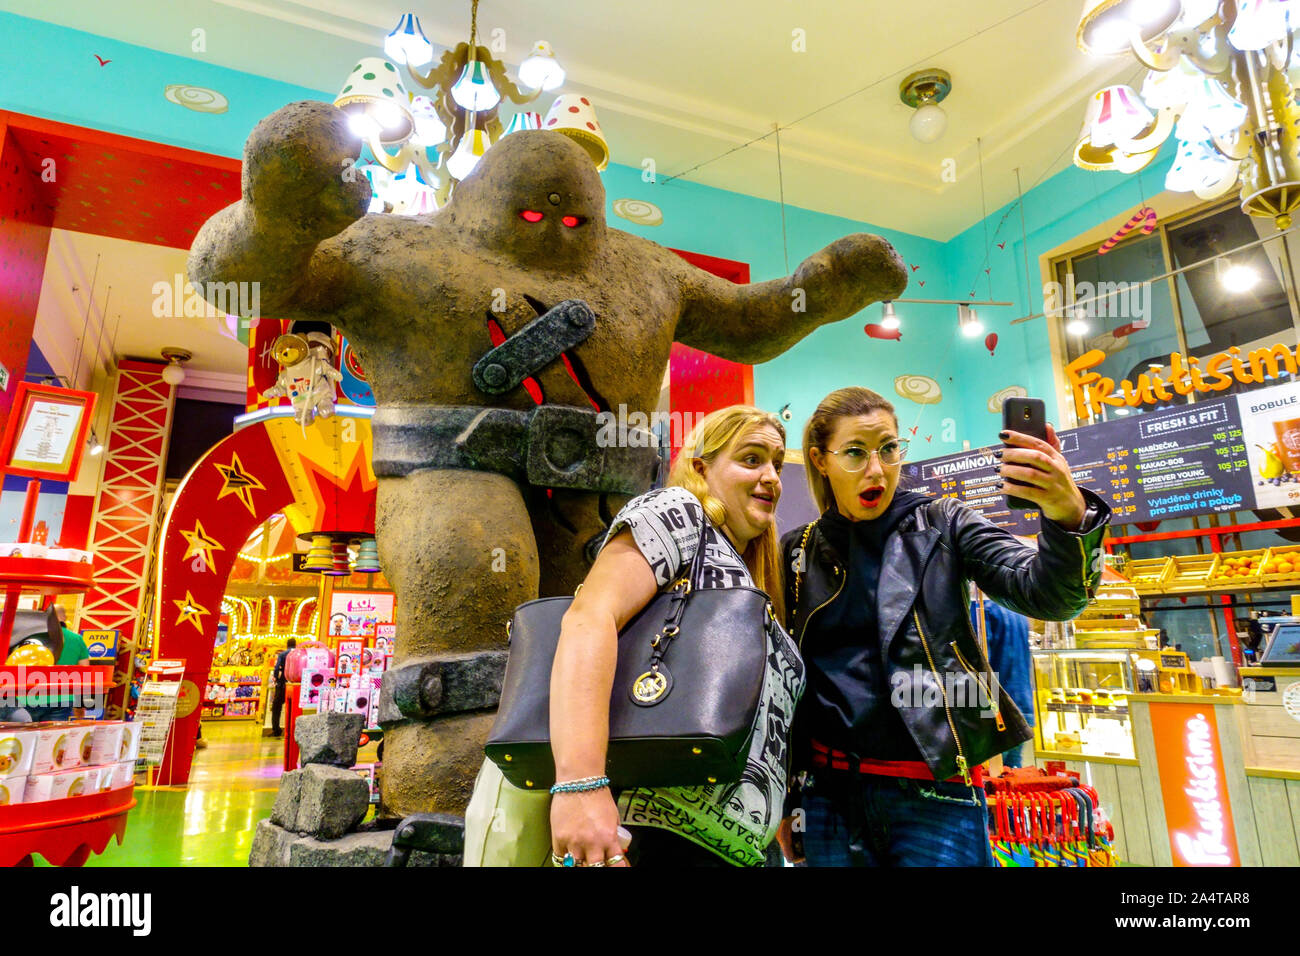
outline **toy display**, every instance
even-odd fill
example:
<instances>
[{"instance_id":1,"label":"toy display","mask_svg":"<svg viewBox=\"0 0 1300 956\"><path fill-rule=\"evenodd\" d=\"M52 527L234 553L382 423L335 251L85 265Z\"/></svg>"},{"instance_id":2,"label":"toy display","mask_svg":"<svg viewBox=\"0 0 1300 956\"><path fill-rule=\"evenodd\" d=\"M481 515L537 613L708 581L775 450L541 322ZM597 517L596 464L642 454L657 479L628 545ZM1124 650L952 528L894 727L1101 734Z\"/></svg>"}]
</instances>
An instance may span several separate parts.
<instances>
[{"instance_id":1,"label":"toy display","mask_svg":"<svg viewBox=\"0 0 1300 956\"><path fill-rule=\"evenodd\" d=\"M0 724L0 778L17 775L26 775L31 768L37 737L32 724L16 724L4 725Z\"/></svg>"},{"instance_id":2,"label":"toy display","mask_svg":"<svg viewBox=\"0 0 1300 956\"><path fill-rule=\"evenodd\" d=\"M136 756L139 751L139 723L118 721L66 721L35 724L0 725L0 786L0 805L56 800L132 786Z\"/></svg>"},{"instance_id":3,"label":"toy display","mask_svg":"<svg viewBox=\"0 0 1300 956\"><path fill-rule=\"evenodd\" d=\"M279 336L272 344L272 355L281 369L275 386L263 393L262 398L288 397L295 412L294 418L305 430L317 417L327 418L334 414L335 384L343 378L340 372L333 367L334 343L331 335L318 331L310 331L303 335L292 333Z\"/></svg>"}]
</instances>

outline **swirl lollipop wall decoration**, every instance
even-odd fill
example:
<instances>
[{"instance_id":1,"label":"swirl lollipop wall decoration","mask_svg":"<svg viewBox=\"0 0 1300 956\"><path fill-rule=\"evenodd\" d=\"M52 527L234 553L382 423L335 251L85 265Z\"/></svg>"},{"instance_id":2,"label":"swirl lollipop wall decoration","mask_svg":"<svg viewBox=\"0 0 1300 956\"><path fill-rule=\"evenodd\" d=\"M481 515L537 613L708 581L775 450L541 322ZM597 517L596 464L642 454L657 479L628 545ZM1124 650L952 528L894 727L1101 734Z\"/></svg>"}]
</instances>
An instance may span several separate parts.
<instances>
[{"instance_id":1,"label":"swirl lollipop wall decoration","mask_svg":"<svg viewBox=\"0 0 1300 956\"><path fill-rule=\"evenodd\" d=\"M942 392L939 383L935 380L927 376L915 374L897 376L894 381L894 387L897 394L920 404L938 404L942 399Z\"/></svg>"},{"instance_id":2,"label":"swirl lollipop wall decoration","mask_svg":"<svg viewBox=\"0 0 1300 956\"><path fill-rule=\"evenodd\" d=\"M164 93L166 99L171 102L197 112L219 114L227 112L229 107L228 99L219 92L211 89L183 84L171 84L166 86Z\"/></svg>"},{"instance_id":3,"label":"swirl lollipop wall decoration","mask_svg":"<svg viewBox=\"0 0 1300 956\"><path fill-rule=\"evenodd\" d=\"M626 198L613 200L612 207L614 214L628 221L641 225L652 227L662 225L664 220L662 210L655 204L641 200Z\"/></svg>"}]
</instances>

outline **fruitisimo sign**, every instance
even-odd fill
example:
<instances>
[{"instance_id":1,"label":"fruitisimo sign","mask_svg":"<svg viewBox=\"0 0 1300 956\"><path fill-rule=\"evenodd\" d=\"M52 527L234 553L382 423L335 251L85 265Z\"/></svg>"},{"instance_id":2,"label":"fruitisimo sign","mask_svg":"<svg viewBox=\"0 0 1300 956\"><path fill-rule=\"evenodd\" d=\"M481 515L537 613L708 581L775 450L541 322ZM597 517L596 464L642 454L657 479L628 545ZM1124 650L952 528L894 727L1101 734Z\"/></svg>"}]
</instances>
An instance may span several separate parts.
<instances>
[{"instance_id":1,"label":"fruitisimo sign","mask_svg":"<svg viewBox=\"0 0 1300 956\"><path fill-rule=\"evenodd\" d=\"M1186 396L1193 392L1206 394L1226 390L1235 383L1255 385L1277 378L1281 370L1294 377L1298 370L1296 355L1290 346L1280 343L1243 353L1237 346L1202 359L1171 352L1168 376L1154 372L1139 375L1137 384L1125 379L1119 382L1091 370L1106 360L1106 353L1098 349L1090 350L1068 364L1065 369L1077 417L1081 419L1098 415L1104 407L1118 408L1127 406L1154 405L1172 400L1173 395Z\"/></svg>"},{"instance_id":2,"label":"fruitisimo sign","mask_svg":"<svg viewBox=\"0 0 1300 956\"><path fill-rule=\"evenodd\" d=\"M1153 702L1149 706L1168 835L1174 866L1239 866L1239 857L1213 704Z\"/></svg>"}]
</instances>

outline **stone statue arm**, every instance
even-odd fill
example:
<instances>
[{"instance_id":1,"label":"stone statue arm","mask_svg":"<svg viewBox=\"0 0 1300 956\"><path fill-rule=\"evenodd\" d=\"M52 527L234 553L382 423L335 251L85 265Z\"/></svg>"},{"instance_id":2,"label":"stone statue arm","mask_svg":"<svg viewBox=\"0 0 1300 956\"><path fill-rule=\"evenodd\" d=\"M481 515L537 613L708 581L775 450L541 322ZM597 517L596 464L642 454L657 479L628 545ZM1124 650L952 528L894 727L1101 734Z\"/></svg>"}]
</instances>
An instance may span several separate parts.
<instances>
[{"instance_id":1,"label":"stone statue arm","mask_svg":"<svg viewBox=\"0 0 1300 956\"><path fill-rule=\"evenodd\" d=\"M804 260L790 277L743 285L733 284L678 260L677 272L682 293L682 311L675 335L675 340L733 361L754 364L775 358L820 326L849 317L873 302L897 298L907 286L907 272L903 260L885 239L871 234L855 234L839 239Z\"/></svg>"},{"instance_id":2,"label":"stone statue arm","mask_svg":"<svg viewBox=\"0 0 1300 956\"><path fill-rule=\"evenodd\" d=\"M288 105L258 123L245 143L241 200L220 211L203 225L191 249L188 266L190 280L196 284L240 282L258 283L259 313L280 318L331 318L352 303L355 276L342 255L340 242L327 242L365 215L371 191L365 175L352 166L360 147L342 111L326 103L307 101Z\"/></svg>"}]
</instances>

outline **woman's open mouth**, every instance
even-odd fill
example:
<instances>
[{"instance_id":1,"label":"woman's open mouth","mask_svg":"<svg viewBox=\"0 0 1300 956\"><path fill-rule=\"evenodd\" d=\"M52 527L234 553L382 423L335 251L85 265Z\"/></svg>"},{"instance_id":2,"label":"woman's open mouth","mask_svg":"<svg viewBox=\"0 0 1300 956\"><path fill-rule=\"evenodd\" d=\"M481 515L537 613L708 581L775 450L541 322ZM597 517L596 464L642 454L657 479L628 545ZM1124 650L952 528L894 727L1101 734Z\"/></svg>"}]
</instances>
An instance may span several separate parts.
<instances>
[{"instance_id":1,"label":"woman's open mouth","mask_svg":"<svg viewBox=\"0 0 1300 956\"><path fill-rule=\"evenodd\" d=\"M774 496L769 493L763 492L753 492L751 497L763 503L767 506L772 506L775 502Z\"/></svg>"},{"instance_id":2,"label":"woman's open mouth","mask_svg":"<svg viewBox=\"0 0 1300 956\"><path fill-rule=\"evenodd\" d=\"M870 509L875 507L879 504L883 497L884 491L884 487L872 487L860 493L859 499L863 506Z\"/></svg>"}]
</instances>

